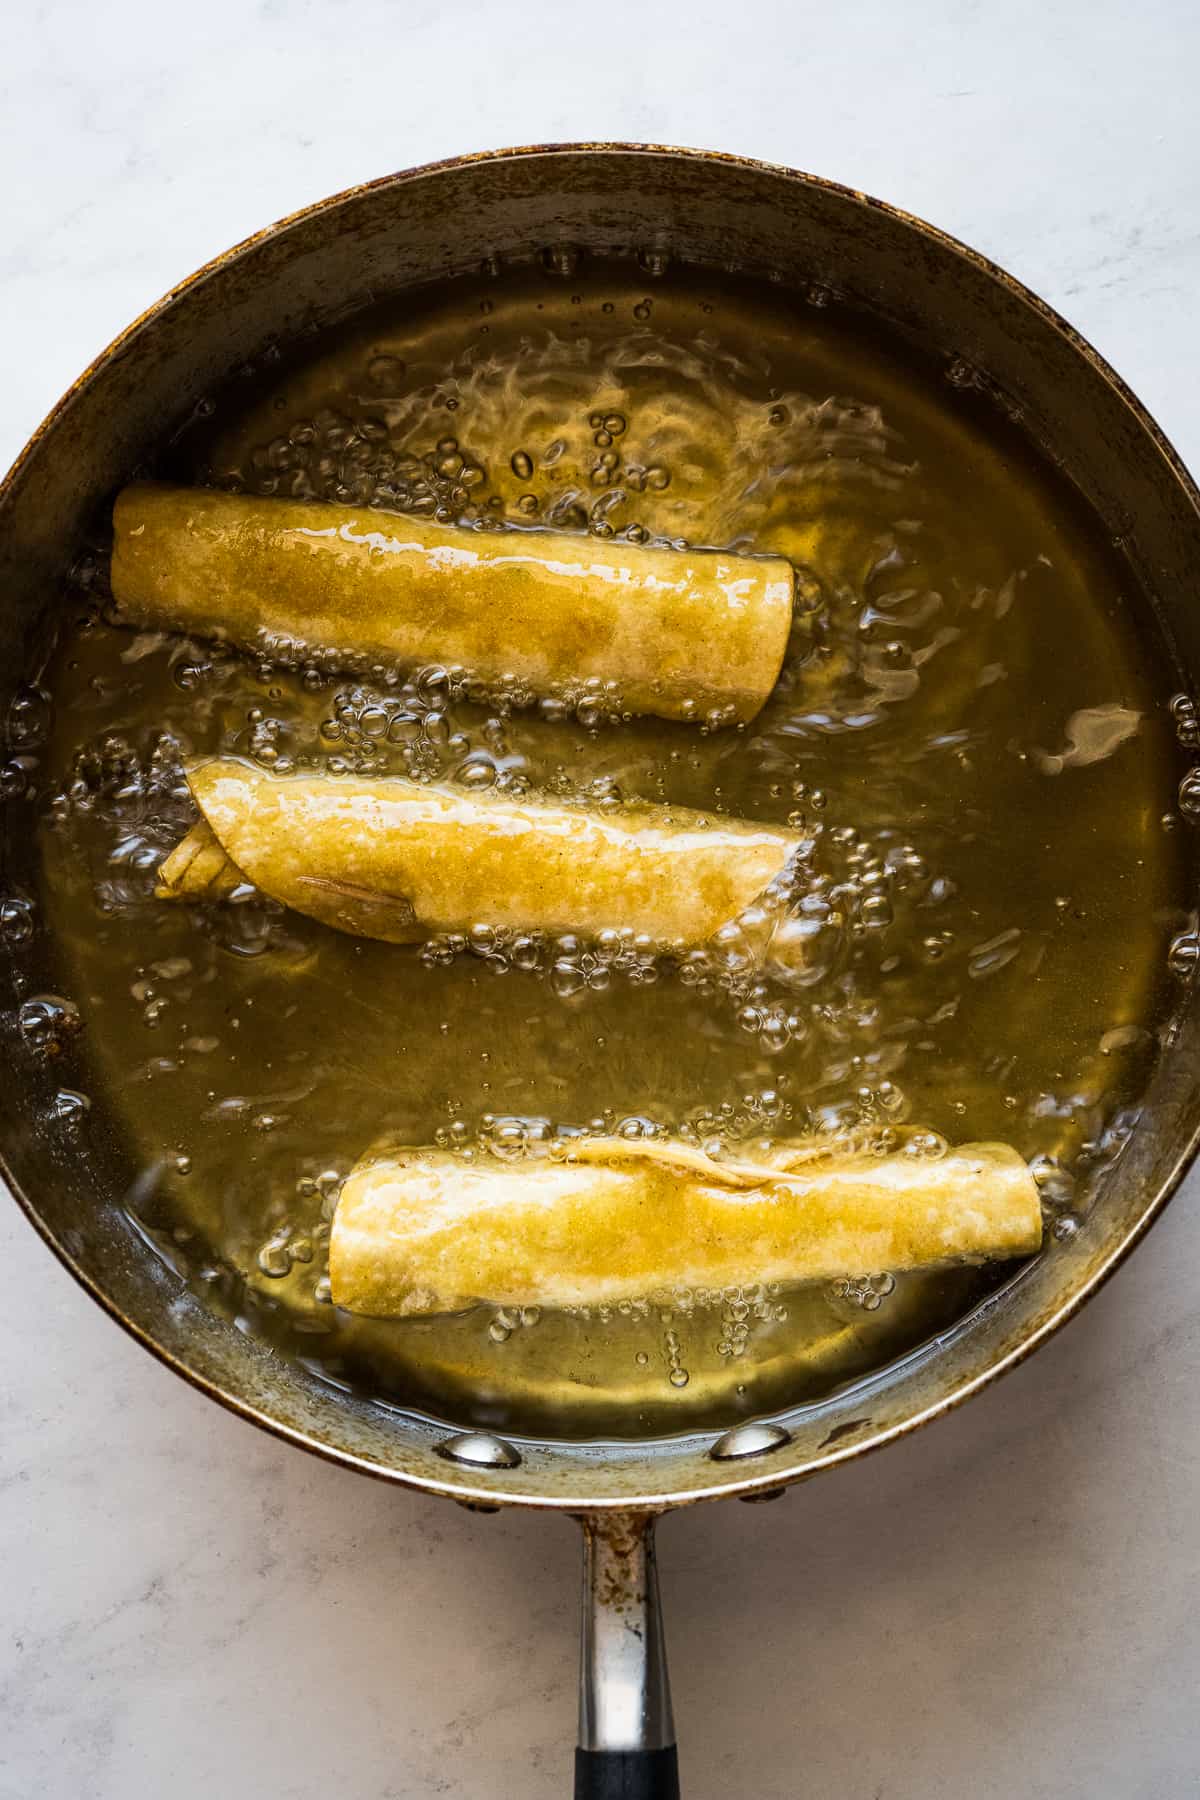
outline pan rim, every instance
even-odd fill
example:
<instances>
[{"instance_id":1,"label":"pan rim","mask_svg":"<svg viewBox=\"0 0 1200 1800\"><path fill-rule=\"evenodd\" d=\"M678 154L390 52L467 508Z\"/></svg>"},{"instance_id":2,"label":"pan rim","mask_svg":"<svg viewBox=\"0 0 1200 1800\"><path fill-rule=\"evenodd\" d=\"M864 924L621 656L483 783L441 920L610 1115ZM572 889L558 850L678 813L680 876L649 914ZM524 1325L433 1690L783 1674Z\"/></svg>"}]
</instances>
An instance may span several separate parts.
<instances>
[{"instance_id":1,"label":"pan rim","mask_svg":"<svg viewBox=\"0 0 1200 1800\"><path fill-rule=\"evenodd\" d=\"M57 1259L97 1304L166 1367L228 1410L277 1437L339 1466L408 1488L473 1503L569 1513L634 1511L656 1513L710 1499L754 1495L786 1487L877 1450L948 1414L1024 1361L1082 1309L1126 1260L1170 1202L1200 1150L1199 1125L1179 1145L1165 1180L1079 1286L990 1366L965 1379L915 1413L856 1441L842 1443L793 1467L775 1466L757 1475L731 1468L725 1478L688 1485L676 1492L655 1491L586 1497L524 1491L456 1472L434 1477L373 1461L273 1416L176 1355L139 1321L129 1317L46 1224L11 1167L7 1146L0 1145L0 1172L14 1200ZM352 186L293 211L214 256L148 306L90 361L33 431L0 483L0 509L13 496L31 459L85 387L175 303L223 269L293 230L364 196L477 165L595 154L677 159L766 175L794 185L827 192L899 223L969 264L1039 316L1112 390L1157 453L1199 520L1200 492L1168 437L1125 381L1085 337L1052 306L991 259L913 213L844 184L788 166L725 152L644 142L582 140L474 152L397 171ZM669 1443L677 1447L716 1433L691 1433L683 1438L628 1445L649 1460Z\"/></svg>"}]
</instances>

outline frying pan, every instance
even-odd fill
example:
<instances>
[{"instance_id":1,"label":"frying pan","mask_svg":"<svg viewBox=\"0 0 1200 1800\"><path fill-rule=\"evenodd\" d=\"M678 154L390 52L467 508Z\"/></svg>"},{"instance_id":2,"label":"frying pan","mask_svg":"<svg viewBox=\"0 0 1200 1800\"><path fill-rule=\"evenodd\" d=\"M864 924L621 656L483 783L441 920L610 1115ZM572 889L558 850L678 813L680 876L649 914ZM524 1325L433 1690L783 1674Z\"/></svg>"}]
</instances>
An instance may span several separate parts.
<instances>
[{"instance_id":1,"label":"frying pan","mask_svg":"<svg viewBox=\"0 0 1200 1800\"><path fill-rule=\"evenodd\" d=\"M1065 475L1123 554L1144 624L1176 664L1181 689L1200 672L1200 611L1190 601L1200 554L1200 497L1164 436L1112 370L1062 319L1002 271L938 231L871 198L804 174L713 154L634 145L587 144L524 149L439 164L373 181L295 215L218 258L152 308L102 354L40 427L0 489L0 657L6 701L38 659L65 570L89 524L154 444L177 429L204 396L264 351L410 285L569 245L584 253L649 252L749 274L817 300L828 293L941 367L972 404L1012 423ZM115 1122L97 1102L86 1134L72 1138L52 1123L52 1094L63 1082L21 1049L16 1005L45 984L53 949L35 938L14 961L1 1024L10 1051L0 1101L3 1175L34 1226L96 1301L180 1375L255 1424L344 1466L486 1511L507 1505L563 1511L581 1519L585 1549L577 1796L647 1800L679 1793L654 1560L654 1520L666 1510L711 1498L771 1499L792 1483L889 1443L959 1404L1038 1347L1096 1291L1161 1212L1194 1155L1200 1123L1200 1023L1183 981L1131 1142L1084 1198L1082 1228L1025 1267L952 1330L851 1390L777 1416L651 1443L511 1440L385 1409L330 1388L205 1309L137 1237L121 1202L132 1176ZM33 834L19 798L6 805L6 879L18 879Z\"/></svg>"}]
</instances>

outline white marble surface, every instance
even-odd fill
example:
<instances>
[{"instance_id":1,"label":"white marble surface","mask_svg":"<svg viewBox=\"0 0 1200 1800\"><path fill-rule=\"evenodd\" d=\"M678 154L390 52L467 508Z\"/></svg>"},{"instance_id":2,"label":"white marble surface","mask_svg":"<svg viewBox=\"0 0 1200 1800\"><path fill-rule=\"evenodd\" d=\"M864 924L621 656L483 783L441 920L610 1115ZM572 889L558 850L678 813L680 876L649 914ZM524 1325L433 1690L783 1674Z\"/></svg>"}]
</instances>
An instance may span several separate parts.
<instances>
[{"instance_id":1,"label":"white marble surface","mask_svg":"<svg viewBox=\"0 0 1200 1800\"><path fill-rule=\"evenodd\" d=\"M988 251L1066 311L1130 379L1194 466L1200 459L1195 317L1200 286L1200 12L1183 0L858 0L821 8L801 0L611 0L603 7L265 0L165 8L140 0L37 0L7 14L0 74L1 460L5 464L71 377L143 306L207 257L276 216L361 178L464 150L549 139L621 137L707 145L806 166L900 202ZM548 1800L567 1792L574 1691L576 1545L570 1524L517 1516L480 1518L343 1474L265 1439L182 1386L98 1314L11 1210L3 1212L0 1795L5 1800L172 1800L467 1797ZM1200 1791L1200 1507L1200 1224L1194 1183L1086 1316L1002 1386L916 1440L764 1507L712 1506L666 1522L661 1546L686 1794L1004 1800L1170 1800Z\"/></svg>"}]
</instances>

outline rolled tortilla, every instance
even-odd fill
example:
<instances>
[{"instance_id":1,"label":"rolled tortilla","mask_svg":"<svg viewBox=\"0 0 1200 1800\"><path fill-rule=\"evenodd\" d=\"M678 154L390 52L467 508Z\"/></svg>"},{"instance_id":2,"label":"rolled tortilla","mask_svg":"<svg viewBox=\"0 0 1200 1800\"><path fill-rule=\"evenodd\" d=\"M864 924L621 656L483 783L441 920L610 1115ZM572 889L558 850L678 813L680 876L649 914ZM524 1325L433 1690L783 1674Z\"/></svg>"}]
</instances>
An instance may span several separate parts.
<instances>
[{"instance_id":1,"label":"rolled tortilla","mask_svg":"<svg viewBox=\"0 0 1200 1800\"><path fill-rule=\"evenodd\" d=\"M710 821L690 810L645 805L601 813L425 786L398 778L372 779L324 775L276 777L232 759L218 759L191 768L187 778L203 819L160 866L158 892L163 898L220 899L246 880L270 897L341 931L397 943L420 941L438 930L467 930L478 922L500 929L595 932L625 925L659 943L700 944L757 898L786 864L799 840L791 834L736 821Z\"/></svg>"},{"instance_id":2,"label":"rolled tortilla","mask_svg":"<svg viewBox=\"0 0 1200 1800\"><path fill-rule=\"evenodd\" d=\"M388 1318L452 1311L483 1301L499 1305L579 1306L615 1302L675 1287L720 1288L736 1283L857 1277L965 1259L1021 1257L1039 1249L1042 1228L1038 1191L1025 1161L1005 1144L967 1144L934 1160L902 1153L881 1157L796 1145L776 1147L746 1163L718 1164L686 1144L595 1137L574 1146L574 1160L466 1161L424 1148L363 1161L350 1173L337 1203L329 1246L333 1301L351 1311Z\"/></svg>"},{"instance_id":3,"label":"rolled tortilla","mask_svg":"<svg viewBox=\"0 0 1200 1800\"><path fill-rule=\"evenodd\" d=\"M489 682L511 675L544 693L595 677L616 684L624 710L702 720L713 709L732 709L732 718L748 720L759 711L779 676L792 621L794 573L783 558L654 548L550 532L480 531L364 508L139 483L120 492L115 506L111 582L119 611L131 623L217 637L291 661L312 653L411 664L435 660L462 665Z\"/></svg>"}]
</instances>

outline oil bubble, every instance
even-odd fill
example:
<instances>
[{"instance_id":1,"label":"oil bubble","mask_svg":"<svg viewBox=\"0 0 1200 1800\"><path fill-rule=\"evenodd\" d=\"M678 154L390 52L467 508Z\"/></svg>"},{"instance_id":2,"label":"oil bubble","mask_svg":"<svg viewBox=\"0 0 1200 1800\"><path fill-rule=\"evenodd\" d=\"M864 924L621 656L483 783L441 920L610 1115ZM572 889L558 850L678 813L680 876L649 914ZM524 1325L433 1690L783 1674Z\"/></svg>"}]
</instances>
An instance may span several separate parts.
<instances>
[{"instance_id":1,"label":"oil bubble","mask_svg":"<svg viewBox=\"0 0 1200 1800\"><path fill-rule=\"evenodd\" d=\"M51 1107L53 1117L59 1122L68 1126L77 1126L82 1123L90 1109L91 1101L87 1095L71 1089L61 1089L55 1094Z\"/></svg>"},{"instance_id":2,"label":"oil bubble","mask_svg":"<svg viewBox=\"0 0 1200 1800\"><path fill-rule=\"evenodd\" d=\"M582 969L577 965L565 959L560 959L555 964L552 972L551 983L555 994L561 998L569 998L581 992L587 984L587 979Z\"/></svg>"},{"instance_id":3,"label":"oil bubble","mask_svg":"<svg viewBox=\"0 0 1200 1800\"><path fill-rule=\"evenodd\" d=\"M541 954L541 946L538 940L532 936L520 935L515 938L510 946L509 957L514 967L524 971L530 971L538 967Z\"/></svg>"},{"instance_id":4,"label":"oil bubble","mask_svg":"<svg viewBox=\"0 0 1200 1800\"><path fill-rule=\"evenodd\" d=\"M549 272L564 277L570 277L577 269L580 255L579 251L574 245L563 244L547 247L542 254L543 264Z\"/></svg>"},{"instance_id":5,"label":"oil bubble","mask_svg":"<svg viewBox=\"0 0 1200 1800\"><path fill-rule=\"evenodd\" d=\"M277 1232L260 1247L257 1257L257 1265L263 1274L273 1279L280 1279L290 1273L293 1260L288 1241L290 1234L286 1228Z\"/></svg>"},{"instance_id":6,"label":"oil bubble","mask_svg":"<svg viewBox=\"0 0 1200 1800\"><path fill-rule=\"evenodd\" d=\"M948 1142L938 1133L926 1130L919 1130L912 1133L903 1145L903 1153L912 1157L933 1160L940 1158L948 1152Z\"/></svg>"},{"instance_id":7,"label":"oil bubble","mask_svg":"<svg viewBox=\"0 0 1200 1800\"><path fill-rule=\"evenodd\" d=\"M1176 936L1171 943L1168 954L1168 965L1173 974L1182 978L1191 978L1200 964L1200 931L1194 928Z\"/></svg>"},{"instance_id":8,"label":"oil bubble","mask_svg":"<svg viewBox=\"0 0 1200 1800\"><path fill-rule=\"evenodd\" d=\"M859 915L864 925L872 929L884 929L893 922L893 911L891 903L885 894L871 894L861 904Z\"/></svg>"},{"instance_id":9,"label":"oil bubble","mask_svg":"<svg viewBox=\"0 0 1200 1800\"><path fill-rule=\"evenodd\" d=\"M1185 694L1176 694L1170 702L1169 707L1176 729L1178 740L1183 746L1192 747L1200 744L1200 713L1191 697Z\"/></svg>"},{"instance_id":10,"label":"oil bubble","mask_svg":"<svg viewBox=\"0 0 1200 1800\"><path fill-rule=\"evenodd\" d=\"M528 1131L525 1121L516 1116L495 1120L483 1137L484 1147L494 1156L501 1160L514 1161L524 1158L528 1145Z\"/></svg>"},{"instance_id":11,"label":"oil bubble","mask_svg":"<svg viewBox=\"0 0 1200 1800\"><path fill-rule=\"evenodd\" d=\"M9 895L0 901L0 940L11 946L18 946L29 941L34 931L34 907L32 901L21 895Z\"/></svg>"},{"instance_id":12,"label":"oil bubble","mask_svg":"<svg viewBox=\"0 0 1200 1800\"><path fill-rule=\"evenodd\" d=\"M49 728L51 713L51 698L43 688L26 684L18 689L9 706L8 721L8 734L11 745L17 749L26 749L41 743L45 738Z\"/></svg>"},{"instance_id":13,"label":"oil bubble","mask_svg":"<svg viewBox=\"0 0 1200 1800\"><path fill-rule=\"evenodd\" d=\"M421 700L429 707L441 707L449 696L450 680L448 671L440 665L425 666L416 676L417 691Z\"/></svg>"},{"instance_id":14,"label":"oil bubble","mask_svg":"<svg viewBox=\"0 0 1200 1800\"><path fill-rule=\"evenodd\" d=\"M406 365L402 359L389 353L380 353L372 358L367 365L367 373L373 386L382 392L396 392L406 373Z\"/></svg>"},{"instance_id":15,"label":"oil bubble","mask_svg":"<svg viewBox=\"0 0 1200 1800\"><path fill-rule=\"evenodd\" d=\"M26 1045L38 1055L48 1058L60 1056L65 1052L69 1040L81 1031L83 1022L79 1010L72 1001L53 994L41 994L28 999L21 1005L17 1017L19 1030Z\"/></svg>"}]
</instances>

